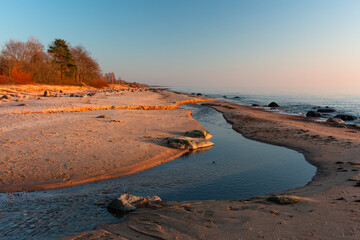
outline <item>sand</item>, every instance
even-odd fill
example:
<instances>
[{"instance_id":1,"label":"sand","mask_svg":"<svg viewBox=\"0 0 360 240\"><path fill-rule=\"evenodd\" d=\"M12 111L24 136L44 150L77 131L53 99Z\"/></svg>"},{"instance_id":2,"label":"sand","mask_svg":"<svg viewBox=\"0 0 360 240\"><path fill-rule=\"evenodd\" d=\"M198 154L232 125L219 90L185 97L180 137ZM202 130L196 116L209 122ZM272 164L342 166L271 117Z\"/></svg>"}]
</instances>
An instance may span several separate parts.
<instances>
[{"instance_id":1,"label":"sand","mask_svg":"<svg viewBox=\"0 0 360 240\"><path fill-rule=\"evenodd\" d=\"M300 199L299 203L292 205L279 205L266 200L268 196L260 196L249 199L214 201L165 202L151 208L143 208L130 213L124 221L120 223L98 225L94 230L81 233L65 239L360 239L360 187L356 186L360 179L359 169L360 165L360 130L349 128L341 128L331 124L315 122L311 119L295 116L284 115L255 108L228 103L212 103L208 105L223 113L226 120L231 123L234 129L248 138L263 142L287 147L302 152L308 161L318 167L316 175L306 186L275 194L282 194L296 196Z\"/></svg>"},{"instance_id":2,"label":"sand","mask_svg":"<svg viewBox=\"0 0 360 240\"><path fill-rule=\"evenodd\" d=\"M192 118L190 110L178 109L179 105L189 102L209 101L204 97L191 96L164 91L149 91L141 89L118 89L98 90L90 88L81 88L55 87L51 88L37 87L34 91L32 87L1 88L0 93L9 95L9 99L1 99L0 110L0 192L39 190L63 187L128 175L156 166L180 156L188 151L167 147L164 138L181 135L186 131L196 129L204 129L197 121ZM51 91L52 97L43 97L39 89ZM78 97L70 97L71 93L82 96ZM84 93L97 93L93 96L89 96Z\"/></svg>"}]
</instances>

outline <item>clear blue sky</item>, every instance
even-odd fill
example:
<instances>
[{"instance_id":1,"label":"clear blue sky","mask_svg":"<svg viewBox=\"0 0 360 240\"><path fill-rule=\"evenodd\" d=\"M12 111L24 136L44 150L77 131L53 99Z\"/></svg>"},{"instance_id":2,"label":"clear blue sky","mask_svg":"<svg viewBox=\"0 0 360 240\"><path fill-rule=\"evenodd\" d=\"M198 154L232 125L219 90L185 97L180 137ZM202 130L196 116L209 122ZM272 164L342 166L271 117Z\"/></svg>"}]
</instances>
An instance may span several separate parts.
<instances>
[{"instance_id":1,"label":"clear blue sky","mask_svg":"<svg viewBox=\"0 0 360 240\"><path fill-rule=\"evenodd\" d=\"M2 45L11 38L25 41L30 36L36 37L47 47L54 38L62 38L74 45L81 44L97 59L104 72L112 71L126 80L162 85L237 89L252 92L260 91L325 89L360 91L360 1L350 0L304 0L300 1L282 0L275 1L265 0L224 0L220 1L206 0L101 0L96 1L88 0L55 1L47 0L0 0L1 11L0 18L0 44Z\"/></svg>"}]
</instances>

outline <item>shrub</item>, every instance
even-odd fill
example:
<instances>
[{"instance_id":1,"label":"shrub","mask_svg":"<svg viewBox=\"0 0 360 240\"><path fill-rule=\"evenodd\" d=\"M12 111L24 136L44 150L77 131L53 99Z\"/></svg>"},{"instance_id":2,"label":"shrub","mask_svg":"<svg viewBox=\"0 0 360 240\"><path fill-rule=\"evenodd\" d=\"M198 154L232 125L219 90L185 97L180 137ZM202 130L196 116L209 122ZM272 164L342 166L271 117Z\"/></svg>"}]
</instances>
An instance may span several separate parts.
<instances>
[{"instance_id":1,"label":"shrub","mask_svg":"<svg viewBox=\"0 0 360 240\"><path fill-rule=\"evenodd\" d=\"M11 82L15 83L16 84L32 84L33 82L31 74L23 71L16 65L15 65L10 72L10 76L9 77Z\"/></svg>"},{"instance_id":2,"label":"shrub","mask_svg":"<svg viewBox=\"0 0 360 240\"><path fill-rule=\"evenodd\" d=\"M98 80L94 80L89 83L90 86L97 88L102 88L107 87L109 86L107 82L105 80L101 79L96 79Z\"/></svg>"},{"instance_id":3,"label":"shrub","mask_svg":"<svg viewBox=\"0 0 360 240\"><path fill-rule=\"evenodd\" d=\"M9 78L3 75L0 75L0 85L10 84L8 83L10 83Z\"/></svg>"}]
</instances>

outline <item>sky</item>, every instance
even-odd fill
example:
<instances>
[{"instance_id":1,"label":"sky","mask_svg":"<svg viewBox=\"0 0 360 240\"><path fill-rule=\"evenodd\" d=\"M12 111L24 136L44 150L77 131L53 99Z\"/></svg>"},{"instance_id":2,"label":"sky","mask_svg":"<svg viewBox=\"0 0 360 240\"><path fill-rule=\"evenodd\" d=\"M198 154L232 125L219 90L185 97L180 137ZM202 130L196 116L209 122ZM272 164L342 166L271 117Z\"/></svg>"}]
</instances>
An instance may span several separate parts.
<instances>
[{"instance_id":1,"label":"sky","mask_svg":"<svg viewBox=\"0 0 360 240\"><path fill-rule=\"evenodd\" d=\"M113 72L124 80L164 86L213 89L251 93L281 93L322 92L360 94L360 0L303 0L299 1L287 0L176 0L70 0L55 1L43 0L0 0L1 11L0 18L0 46L10 39L26 41L31 35L37 38L47 47L55 38L62 38L74 46L82 44L99 63L104 72Z\"/></svg>"}]
</instances>

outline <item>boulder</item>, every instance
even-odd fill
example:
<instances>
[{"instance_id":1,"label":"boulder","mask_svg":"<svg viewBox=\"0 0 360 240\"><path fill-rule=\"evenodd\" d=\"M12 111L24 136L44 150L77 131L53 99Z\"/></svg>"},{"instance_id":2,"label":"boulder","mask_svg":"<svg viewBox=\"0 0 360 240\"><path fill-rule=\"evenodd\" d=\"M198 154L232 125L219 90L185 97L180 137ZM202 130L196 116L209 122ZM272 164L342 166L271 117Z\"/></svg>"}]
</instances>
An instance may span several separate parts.
<instances>
[{"instance_id":1,"label":"boulder","mask_svg":"<svg viewBox=\"0 0 360 240\"><path fill-rule=\"evenodd\" d=\"M184 149L188 149L193 150L195 149L209 147L214 145L215 144L205 139L200 138L182 137L169 137L171 138L167 138L168 147L169 146L173 148Z\"/></svg>"},{"instance_id":2,"label":"boulder","mask_svg":"<svg viewBox=\"0 0 360 240\"><path fill-rule=\"evenodd\" d=\"M344 121L352 121L357 119L358 118L352 115L342 114L338 114L340 115L337 115L333 118L339 118Z\"/></svg>"},{"instance_id":3,"label":"boulder","mask_svg":"<svg viewBox=\"0 0 360 240\"><path fill-rule=\"evenodd\" d=\"M202 138L208 140L212 138L212 135L206 131L200 130L193 130L185 132L185 136L193 138Z\"/></svg>"},{"instance_id":4,"label":"boulder","mask_svg":"<svg viewBox=\"0 0 360 240\"><path fill-rule=\"evenodd\" d=\"M345 123L342 119L338 118L330 118L325 121L328 122L329 122L341 124L345 124Z\"/></svg>"},{"instance_id":5,"label":"boulder","mask_svg":"<svg viewBox=\"0 0 360 240\"><path fill-rule=\"evenodd\" d=\"M276 108L277 107L281 107L275 102L270 102L272 103L268 104L268 107Z\"/></svg>"},{"instance_id":6,"label":"boulder","mask_svg":"<svg viewBox=\"0 0 360 240\"><path fill-rule=\"evenodd\" d=\"M326 113L336 112L335 111L335 109L331 108L321 108L317 109L317 112Z\"/></svg>"},{"instance_id":7,"label":"boulder","mask_svg":"<svg viewBox=\"0 0 360 240\"><path fill-rule=\"evenodd\" d=\"M44 92L43 96L46 97L50 97L51 96L49 92L48 91L44 91Z\"/></svg>"},{"instance_id":8,"label":"boulder","mask_svg":"<svg viewBox=\"0 0 360 240\"><path fill-rule=\"evenodd\" d=\"M250 106L255 107L260 107L260 105L258 104L253 104Z\"/></svg>"},{"instance_id":9,"label":"boulder","mask_svg":"<svg viewBox=\"0 0 360 240\"><path fill-rule=\"evenodd\" d=\"M10 99L11 97L7 95L3 95L0 99Z\"/></svg>"},{"instance_id":10,"label":"boulder","mask_svg":"<svg viewBox=\"0 0 360 240\"><path fill-rule=\"evenodd\" d=\"M306 113L306 117L311 117L309 118L316 117L321 117L323 116L319 113L314 111L309 111Z\"/></svg>"},{"instance_id":11,"label":"boulder","mask_svg":"<svg viewBox=\"0 0 360 240\"><path fill-rule=\"evenodd\" d=\"M138 207L151 205L151 203L161 202L161 198L157 196L147 197L141 197L130 194L122 194L120 197L113 200L107 205L107 208L112 210L124 212L127 212L135 210Z\"/></svg>"}]
</instances>

